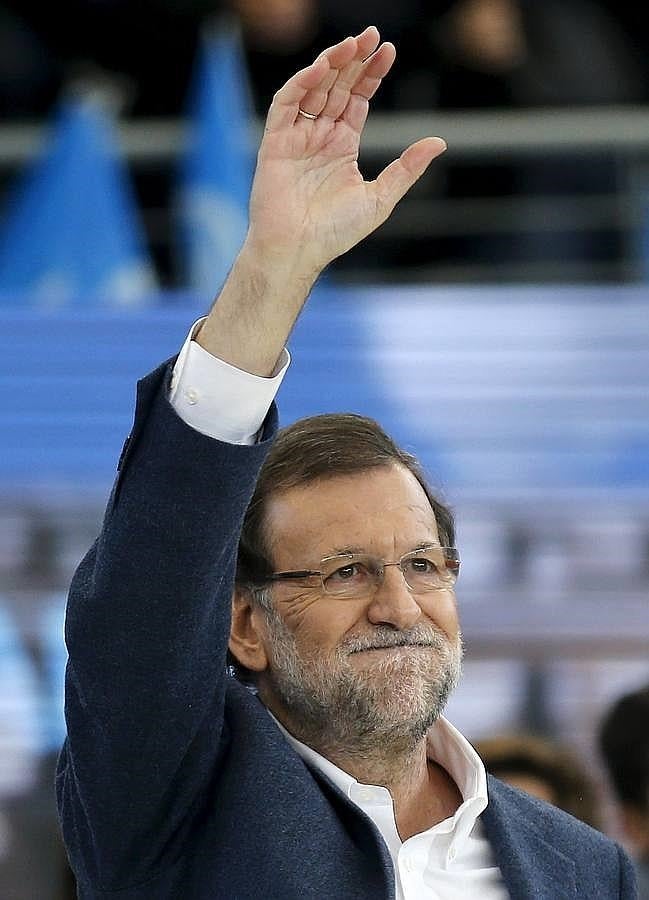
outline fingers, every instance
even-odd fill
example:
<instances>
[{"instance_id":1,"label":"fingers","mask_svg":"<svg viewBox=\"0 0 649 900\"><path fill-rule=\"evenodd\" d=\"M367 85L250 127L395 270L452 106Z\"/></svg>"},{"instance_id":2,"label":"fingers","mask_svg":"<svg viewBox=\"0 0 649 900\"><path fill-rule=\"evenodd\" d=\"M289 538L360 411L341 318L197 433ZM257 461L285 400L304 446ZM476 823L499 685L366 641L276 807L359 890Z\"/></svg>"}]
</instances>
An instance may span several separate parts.
<instances>
[{"instance_id":1,"label":"fingers","mask_svg":"<svg viewBox=\"0 0 649 900\"><path fill-rule=\"evenodd\" d=\"M384 76L388 73L396 57L396 51L393 44L385 43L366 62L356 82L353 86L346 106L341 116L342 120L360 135L366 120L369 109L369 102L378 89Z\"/></svg>"},{"instance_id":2,"label":"fingers","mask_svg":"<svg viewBox=\"0 0 649 900\"><path fill-rule=\"evenodd\" d=\"M332 61L332 73L334 77L304 98L304 108L320 117L335 121L343 114L351 94L363 73L369 70L372 78L382 65L385 55L382 47L378 49L380 40L379 32L374 26L370 26L354 39L356 43L356 50L352 57L343 65L334 66ZM378 53L378 60L375 64L373 60Z\"/></svg>"},{"instance_id":3,"label":"fingers","mask_svg":"<svg viewBox=\"0 0 649 900\"><path fill-rule=\"evenodd\" d=\"M376 52L367 60L356 82L352 87L352 93L359 94L369 100L377 90L382 80L389 72L396 58L396 50L393 44L386 42L380 46Z\"/></svg>"},{"instance_id":4,"label":"fingers","mask_svg":"<svg viewBox=\"0 0 649 900\"><path fill-rule=\"evenodd\" d=\"M338 75L339 70L345 67L354 58L358 51L358 41L352 37L347 38L325 51L309 66L293 75L274 96L266 121L266 131L276 131L284 127L294 124L298 114L298 108L303 104L306 111L318 114L326 101L329 92Z\"/></svg>"},{"instance_id":5,"label":"fingers","mask_svg":"<svg viewBox=\"0 0 649 900\"><path fill-rule=\"evenodd\" d=\"M331 68L340 69L347 65L355 56L358 44L358 38L348 37L322 52L319 56L325 56L329 61Z\"/></svg>"},{"instance_id":6,"label":"fingers","mask_svg":"<svg viewBox=\"0 0 649 900\"><path fill-rule=\"evenodd\" d=\"M406 149L399 158L388 165L379 175L374 183L377 206L382 210L383 220L390 214L399 201L425 171L433 160L446 150L446 143L439 137L429 137L416 142Z\"/></svg>"},{"instance_id":7,"label":"fingers","mask_svg":"<svg viewBox=\"0 0 649 900\"><path fill-rule=\"evenodd\" d=\"M356 96L370 100L393 64L396 54L394 46L390 43L380 44L380 36L376 27L370 26L357 36L347 38L323 52L313 64L295 74L274 96L266 121L266 131L273 132L298 123L299 127L311 128L313 124L298 116L299 108L318 117L335 121L342 118L358 132L364 123L362 105L355 100L349 109L351 98Z\"/></svg>"},{"instance_id":8,"label":"fingers","mask_svg":"<svg viewBox=\"0 0 649 900\"><path fill-rule=\"evenodd\" d=\"M337 75L321 107L319 115L334 120L338 119L342 114L347 104L351 92L366 64L366 60L370 59L379 46L380 36L376 27L370 26L356 38L357 47L355 55L344 67L339 67Z\"/></svg>"},{"instance_id":9,"label":"fingers","mask_svg":"<svg viewBox=\"0 0 649 900\"><path fill-rule=\"evenodd\" d=\"M330 71L330 66L326 56L321 56L313 64L299 71L275 94L267 116L265 130L271 132L279 130L294 123L297 115L297 111L305 96L324 82Z\"/></svg>"}]
</instances>

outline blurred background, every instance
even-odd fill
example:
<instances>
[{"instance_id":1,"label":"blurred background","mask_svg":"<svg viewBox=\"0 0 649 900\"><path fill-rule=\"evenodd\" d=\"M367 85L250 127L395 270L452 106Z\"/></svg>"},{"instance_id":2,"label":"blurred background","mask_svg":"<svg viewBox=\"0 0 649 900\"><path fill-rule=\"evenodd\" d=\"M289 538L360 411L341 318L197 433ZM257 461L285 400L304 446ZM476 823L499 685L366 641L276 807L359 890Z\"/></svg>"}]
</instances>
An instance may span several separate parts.
<instances>
[{"instance_id":1,"label":"blurred background","mask_svg":"<svg viewBox=\"0 0 649 900\"><path fill-rule=\"evenodd\" d=\"M399 51L394 71L378 93L363 142L360 169L371 178L410 142L429 133L446 137L450 149L420 181L381 230L327 270L291 342L293 367L280 396L283 421L324 410L348 409L374 416L424 461L432 482L457 512L463 569L458 591L467 649L464 680L449 706L449 718L477 742L512 733L550 742L573 755L589 778L590 820L616 838L625 840L596 746L600 720L616 697L649 681L649 14L640 3L602 0L414 0L344 3L339 0L140 0L79 0L56 6L22 0L0 3L0 894L3 900L51 900L75 896L57 830L52 787L54 759L63 737L63 607L71 573L97 533L122 443L131 423L135 380L179 348L192 321L206 310L230 266L246 228L246 204L262 117L276 88L325 46L374 22Z\"/></svg>"}]
</instances>

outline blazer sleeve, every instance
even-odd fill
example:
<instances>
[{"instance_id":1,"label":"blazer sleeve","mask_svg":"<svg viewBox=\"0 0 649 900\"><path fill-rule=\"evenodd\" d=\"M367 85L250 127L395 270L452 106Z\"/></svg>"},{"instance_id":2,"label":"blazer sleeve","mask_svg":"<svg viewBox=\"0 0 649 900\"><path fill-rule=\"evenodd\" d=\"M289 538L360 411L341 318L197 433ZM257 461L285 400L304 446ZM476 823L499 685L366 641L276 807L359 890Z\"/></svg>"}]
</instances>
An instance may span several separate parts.
<instances>
[{"instance_id":1,"label":"blazer sleeve","mask_svg":"<svg viewBox=\"0 0 649 900\"><path fill-rule=\"evenodd\" d=\"M638 900L639 895L634 867L629 857L620 846L617 846L619 859L620 875L620 886L619 895L622 900Z\"/></svg>"},{"instance_id":2,"label":"blazer sleeve","mask_svg":"<svg viewBox=\"0 0 649 900\"><path fill-rule=\"evenodd\" d=\"M167 399L171 364L166 364L139 383L134 427L123 452L100 535L76 571L70 590L66 619L66 640L69 656L66 678L66 717L68 733L57 771L57 796L63 832L73 867L100 890L114 890L149 879L180 851L185 834L198 814L226 742L223 717L231 598L240 528L261 466L276 427L276 410L272 407L260 442L252 446L227 445L194 431L177 416Z\"/></svg>"}]
</instances>

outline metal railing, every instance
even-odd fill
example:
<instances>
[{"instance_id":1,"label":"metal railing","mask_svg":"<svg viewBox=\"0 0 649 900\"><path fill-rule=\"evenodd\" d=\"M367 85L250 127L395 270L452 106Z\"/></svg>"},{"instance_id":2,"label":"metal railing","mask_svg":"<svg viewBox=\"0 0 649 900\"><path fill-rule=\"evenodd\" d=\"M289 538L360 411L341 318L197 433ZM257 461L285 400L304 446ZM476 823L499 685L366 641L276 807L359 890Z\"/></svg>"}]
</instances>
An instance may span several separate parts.
<instances>
[{"instance_id":1,"label":"metal railing","mask_svg":"<svg viewBox=\"0 0 649 900\"><path fill-rule=\"evenodd\" d=\"M649 107L622 107L510 110L372 114L366 126L359 163L371 173L413 141L431 133L446 138L450 150L408 196L374 238L362 264L345 270L346 280L417 280L422 281L523 280L640 280L646 270L640 239L646 215L649 174ZM416 241L458 237L474 239L527 233L557 235L567 229L574 233L598 231L612 234L620 246L613 260L554 259L475 262L464 258L454 263L438 258L432 261L381 271L385 241L406 245ZM596 157L605 158L613 177L613 187L587 194L548 189L545 193L454 199L445 195L443 177L455 165L519 165L551 159L579 161ZM171 180L174 161L182 152L187 140L187 125L176 118L123 121L118 128L121 146L137 181L153 168L168 169ZM5 180L40 148L48 130L42 123L3 125L0 129L0 176ZM171 231L170 195L161 195L143 209L150 240L159 253L166 253ZM254 142L259 140L262 124L259 120L252 127Z\"/></svg>"}]
</instances>

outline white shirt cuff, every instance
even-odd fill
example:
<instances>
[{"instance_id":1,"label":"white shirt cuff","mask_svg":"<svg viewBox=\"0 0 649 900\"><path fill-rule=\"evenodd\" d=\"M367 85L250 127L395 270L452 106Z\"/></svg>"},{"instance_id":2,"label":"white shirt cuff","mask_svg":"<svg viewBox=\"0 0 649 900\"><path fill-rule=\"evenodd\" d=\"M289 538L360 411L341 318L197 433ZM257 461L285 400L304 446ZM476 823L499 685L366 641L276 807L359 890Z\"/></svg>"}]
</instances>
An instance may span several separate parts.
<instances>
[{"instance_id":1,"label":"white shirt cuff","mask_svg":"<svg viewBox=\"0 0 649 900\"><path fill-rule=\"evenodd\" d=\"M251 374L235 367L212 355L192 339L204 320L200 318L191 328L175 364L171 380L170 402L179 416L192 428L212 438L234 444L253 444L279 388L290 361L287 349L282 351L273 375L267 378Z\"/></svg>"}]
</instances>

